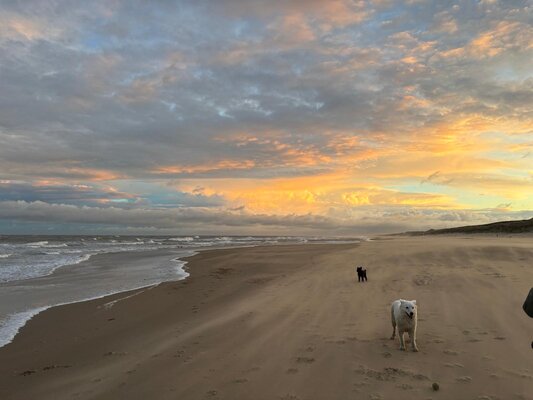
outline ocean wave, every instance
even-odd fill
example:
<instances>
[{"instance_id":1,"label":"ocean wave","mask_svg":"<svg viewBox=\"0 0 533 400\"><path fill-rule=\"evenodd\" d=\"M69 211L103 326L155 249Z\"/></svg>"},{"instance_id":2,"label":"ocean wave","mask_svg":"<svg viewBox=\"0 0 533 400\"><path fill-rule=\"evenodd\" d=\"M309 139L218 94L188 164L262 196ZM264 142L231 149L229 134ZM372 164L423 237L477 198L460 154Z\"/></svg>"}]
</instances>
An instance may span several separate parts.
<instances>
[{"instance_id":1,"label":"ocean wave","mask_svg":"<svg viewBox=\"0 0 533 400\"><path fill-rule=\"evenodd\" d=\"M127 245L136 246L145 244L145 242L138 242L140 241L134 242L123 242L115 240L112 240L109 242L100 243L99 245L104 246L114 246Z\"/></svg>"},{"instance_id":2,"label":"ocean wave","mask_svg":"<svg viewBox=\"0 0 533 400\"><path fill-rule=\"evenodd\" d=\"M60 302L46 306L20 312L9 314L4 320L0 320L0 348L12 342L15 337L25 324L35 316L40 313L50 308L64 305L71 304L98 299L118 293L141 289L145 288L154 287L165 280L148 284L140 284L125 288L119 288L116 290L108 290L102 293L91 296L87 296L76 300ZM196 254L196 252L189 252L170 261L177 263L176 270L178 280L186 279L190 274L183 268L188 262L180 259L184 257L189 257Z\"/></svg>"},{"instance_id":3,"label":"ocean wave","mask_svg":"<svg viewBox=\"0 0 533 400\"><path fill-rule=\"evenodd\" d=\"M48 244L48 241L40 241L36 242L33 242L27 243L27 246L34 247L41 247Z\"/></svg>"},{"instance_id":4,"label":"ocean wave","mask_svg":"<svg viewBox=\"0 0 533 400\"><path fill-rule=\"evenodd\" d=\"M49 244L49 241L38 241L40 242L35 242L27 243L26 245L33 248L55 248L68 247L68 243L55 243Z\"/></svg>"},{"instance_id":5,"label":"ocean wave","mask_svg":"<svg viewBox=\"0 0 533 400\"><path fill-rule=\"evenodd\" d=\"M172 237L174 238L170 238L167 240L172 241L185 242L189 242L194 241L194 238L192 237Z\"/></svg>"},{"instance_id":6,"label":"ocean wave","mask_svg":"<svg viewBox=\"0 0 533 400\"><path fill-rule=\"evenodd\" d=\"M8 315L6 319L2 323L0 326L0 348L12 342L14 338L21 328L32 318L36 315L50 307L41 307L35 309L23 312Z\"/></svg>"},{"instance_id":7,"label":"ocean wave","mask_svg":"<svg viewBox=\"0 0 533 400\"><path fill-rule=\"evenodd\" d=\"M13 253L8 253L6 254L0 254L0 258L7 258L13 255L11 254Z\"/></svg>"}]
</instances>

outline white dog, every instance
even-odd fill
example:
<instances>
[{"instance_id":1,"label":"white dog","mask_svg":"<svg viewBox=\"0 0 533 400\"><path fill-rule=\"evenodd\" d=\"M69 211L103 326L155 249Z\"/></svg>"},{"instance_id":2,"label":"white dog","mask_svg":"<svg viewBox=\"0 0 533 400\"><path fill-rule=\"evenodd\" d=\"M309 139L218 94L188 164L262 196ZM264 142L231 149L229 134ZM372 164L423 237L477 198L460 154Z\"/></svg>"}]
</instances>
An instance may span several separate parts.
<instances>
[{"instance_id":1,"label":"white dog","mask_svg":"<svg viewBox=\"0 0 533 400\"><path fill-rule=\"evenodd\" d=\"M391 315L393 330L391 339L395 338L397 328L400 341L400 350L405 350L404 333L407 332L411 342L412 350L416 352L418 351L416 340L417 316L417 309L416 300L407 301L407 300L400 299L393 302L391 308Z\"/></svg>"}]
</instances>

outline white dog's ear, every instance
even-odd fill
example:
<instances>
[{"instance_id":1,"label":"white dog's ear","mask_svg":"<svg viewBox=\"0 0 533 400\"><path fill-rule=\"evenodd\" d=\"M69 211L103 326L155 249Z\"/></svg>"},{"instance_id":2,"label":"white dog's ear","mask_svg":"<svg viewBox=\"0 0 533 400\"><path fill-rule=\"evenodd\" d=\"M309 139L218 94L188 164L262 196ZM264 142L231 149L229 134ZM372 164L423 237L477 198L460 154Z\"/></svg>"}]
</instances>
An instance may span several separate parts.
<instances>
[{"instance_id":1,"label":"white dog's ear","mask_svg":"<svg viewBox=\"0 0 533 400\"><path fill-rule=\"evenodd\" d=\"M416 300L412 300L411 302L416 305L417 305L417 301Z\"/></svg>"}]
</instances>

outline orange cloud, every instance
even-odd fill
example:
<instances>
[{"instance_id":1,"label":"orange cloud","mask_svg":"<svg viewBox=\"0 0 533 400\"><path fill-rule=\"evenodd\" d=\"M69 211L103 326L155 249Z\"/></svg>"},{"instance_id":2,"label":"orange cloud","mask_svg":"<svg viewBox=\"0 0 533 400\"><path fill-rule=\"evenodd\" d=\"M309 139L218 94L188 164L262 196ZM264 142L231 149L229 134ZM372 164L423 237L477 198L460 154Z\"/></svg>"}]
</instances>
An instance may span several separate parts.
<instances>
[{"instance_id":1,"label":"orange cloud","mask_svg":"<svg viewBox=\"0 0 533 400\"><path fill-rule=\"evenodd\" d=\"M308 21L307 17L303 14L297 13L292 13L281 18L280 22L274 24L271 29L275 31L278 38L286 43L302 44L303 43L313 41L316 37Z\"/></svg>"},{"instance_id":2,"label":"orange cloud","mask_svg":"<svg viewBox=\"0 0 533 400\"><path fill-rule=\"evenodd\" d=\"M473 39L465 46L452 49L438 53L440 57L447 58L471 57L479 59L482 58L488 58L496 56L507 50L515 48L517 49L526 50L533 48L533 28L529 25L520 22L512 21L500 21L491 29L483 32Z\"/></svg>"},{"instance_id":3,"label":"orange cloud","mask_svg":"<svg viewBox=\"0 0 533 400\"><path fill-rule=\"evenodd\" d=\"M452 198L446 195L426 193L408 193L378 188L373 188L354 191L350 191L342 194L342 199L346 204L351 206L370 205L396 205L422 207L441 208L453 208L457 206Z\"/></svg>"},{"instance_id":4,"label":"orange cloud","mask_svg":"<svg viewBox=\"0 0 533 400\"><path fill-rule=\"evenodd\" d=\"M19 16L5 16L0 18L0 38L34 40L42 38L46 36L45 29L37 21Z\"/></svg>"},{"instance_id":5,"label":"orange cloud","mask_svg":"<svg viewBox=\"0 0 533 400\"><path fill-rule=\"evenodd\" d=\"M215 163L211 163L198 165L178 165L159 167L151 171L156 174L165 174L169 175L174 174L187 174L211 172L219 170L229 170L248 169L254 167L255 162L250 160L242 161L226 160L222 160Z\"/></svg>"},{"instance_id":6,"label":"orange cloud","mask_svg":"<svg viewBox=\"0 0 533 400\"><path fill-rule=\"evenodd\" d=\"M85 168L67 168L66 173L70 175L82 177L91 181L109 181L121 179L126 178L123 174L108 170L97 169Z\"/></svg>"}]
</instances>

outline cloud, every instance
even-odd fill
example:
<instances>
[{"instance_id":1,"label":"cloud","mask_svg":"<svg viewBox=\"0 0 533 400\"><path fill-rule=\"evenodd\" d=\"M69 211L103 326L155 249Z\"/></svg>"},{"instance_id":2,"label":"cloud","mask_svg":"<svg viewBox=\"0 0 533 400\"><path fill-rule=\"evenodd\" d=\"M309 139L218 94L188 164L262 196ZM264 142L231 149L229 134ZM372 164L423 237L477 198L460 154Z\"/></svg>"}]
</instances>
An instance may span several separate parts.
<instances>
[{"instance_id":1,"label":"cloud","mask_svg":"<svg viewBox=\"0 0 533 400\"><path fill-rule=\"evenodd\" d=\"M95 184L69 184L47 181L23 182L0 180L0 201L13 201L20 200L30 203L38 201L48 204L62 204L79 206L131 208L144 206L157 208L180 207L214 207L223 205L225 201L221 196L215 193L208 194L202 189L195 190L190 193L185 191L170 190L167 186L166 190L157 185L132 185L127 183L123 185L136 193L117 190L114 186Z\"/></svg>"},{"instance_id":2,"label":"cloud","mask_svg":"<svg viewBox=\"0 0 533 400\"><path fill-rule=\"evenodd\" d=\"M100 205L109 202L117 202L122 201L126 203L136 201L135 197L127 193L122 193L110 187L99 187L92 185L84 185L78 184L72 185L49 182L36 182L32 184L24 182L0 181L0 201L9 201L20 200L29 202L38 201L49 203Z\"/></svg>"},{"instance_id":3,"label":"cloud","mask_svg":"<svg viewBox=\"0 0 533 400\"><path fill-rule=\"evenodd\" d=\"M126 8L122 2L68 3L52 1L3 2L0 6L0 179L23 183L2 188L2 200L83 206L144 207L146 211L181 207L219 209L245 207L246 212L264 215L327 215L329 208L398 207L477 209L480 192L489 198L482 205L511 203L514 211L533 209L530 190L524 187L532 175L528 160L532 130L533 83L530 65L533 47L527 2L485 2L453 4L433 1L389 2L298 0L268 2L256 0L186 1L141 3ZM419 217L394 215L407 227L406 217L421 225ZM37 181L54 182L45 188L36 187Z\"/></svg>"},{"instance_id":4,"label":"cloud","mask_svg":"<svg viewBox=\"0 0 533 400\"><path fill-rule=\"evenodd\" d=\"M294 214L279 215L257 214L250 214L241 210L217 210L196 208L162 209L157 210L140 208L128 210L114 207L105 208L56 204L49 204L44 202L2 201L0 205L0 218L12 221L43 222L50 224L93 224L126 228L138 228L137 232L151 232L155 229L173 233L214 231L237 232L256 232L266 228L273 232L290 231L294 233L336 235L397 232L423 227L425 229L452 226L458 222L480 223L492 220L485 212L462 211L444 212L426 210L421 212L415 209L391 208L385 211L373 209L364 210L364 214L348 219L335 216L325 216L309 214L298 215ZM511 219L531 215L531 213L514 214L501 211L500 219Z\"/></svg>"}]
</instances>

